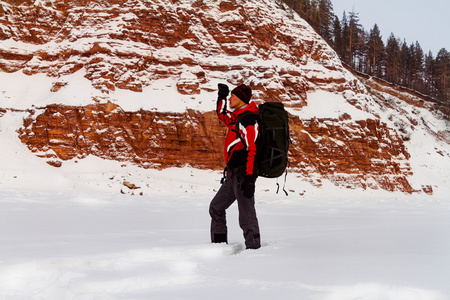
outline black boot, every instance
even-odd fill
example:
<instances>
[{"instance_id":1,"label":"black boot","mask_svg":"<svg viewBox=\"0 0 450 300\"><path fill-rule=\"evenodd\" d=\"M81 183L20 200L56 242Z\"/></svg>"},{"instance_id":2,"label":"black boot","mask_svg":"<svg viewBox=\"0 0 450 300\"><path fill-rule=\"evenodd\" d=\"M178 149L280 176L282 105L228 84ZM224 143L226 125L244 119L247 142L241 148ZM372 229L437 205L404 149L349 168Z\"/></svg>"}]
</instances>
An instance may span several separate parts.
<instances>
[{"instance_id":1,"label":"black boot","mask_svg":"<svg viewBox=\"0 0 450 300\"><path fill-rule=\"evenodd\" d=\"M259 249L261 246L260 238L260 234L253 234L247 238L245 242L246 246L246 249Z\"/></svg>"},{"instance_id":2,"label":"black boot","mask_svg":"<svg viewBox=\"0 0 450 300\"><path fill-rule=\"evenodd\" d=\"M214 234L213 236L212 243L228 243L227 240L227 234Z\"/></svg>"}]
</instances>

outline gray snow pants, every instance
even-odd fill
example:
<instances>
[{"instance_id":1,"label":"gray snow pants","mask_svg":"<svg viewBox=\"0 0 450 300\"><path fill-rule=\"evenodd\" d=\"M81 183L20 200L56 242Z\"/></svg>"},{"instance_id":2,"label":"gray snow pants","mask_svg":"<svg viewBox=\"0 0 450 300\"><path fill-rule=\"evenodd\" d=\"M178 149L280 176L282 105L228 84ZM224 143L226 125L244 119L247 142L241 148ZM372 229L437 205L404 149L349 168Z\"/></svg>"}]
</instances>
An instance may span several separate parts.
<instances>
[{"instance_id":1,"label":"gray snow pants","mask_svg":"<svg viewBox=\"0 0 450 300\"><path fill-rule=\"evenodd\" d=\"M243 179L238 176L233 176L227 175L226 179L210 204L209 212L211 217L211 242L216 243L227 242L226 210L233 204L236 199L238 203L239 219L239 224L244 234L246 249L256 249L260 248L260 235L258 222L256 214L254 197L248 198L245 197L241 188L241 184Z\"/></svg>"}]
</instances>

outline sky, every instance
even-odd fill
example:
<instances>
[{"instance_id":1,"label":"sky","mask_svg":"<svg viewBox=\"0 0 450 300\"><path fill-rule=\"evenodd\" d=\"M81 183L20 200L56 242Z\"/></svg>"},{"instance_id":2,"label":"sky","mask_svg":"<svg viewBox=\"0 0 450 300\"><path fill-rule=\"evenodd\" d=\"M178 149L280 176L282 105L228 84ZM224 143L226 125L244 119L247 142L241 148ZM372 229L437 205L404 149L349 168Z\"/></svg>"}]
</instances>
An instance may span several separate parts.
<instances>
[{"instance_id":1,"label":"sky","mask_svg":"<svg viewBox=\"0 0 450 300\"><path fill-rule=\"evenodd\" d=\"M360 22L366 31L370 31L376 23L377 24L385 42L392 32L396 37L406 41L409 45L418 41L425 53L432 51L434 58L442 47L450 52L450 17L448 16L450 11L450 0L383 0L379 1L367 0L332 0L334 13L341 19L344 11L349 12L353 10L359 14Z\"/></svg>"}]
</instances>

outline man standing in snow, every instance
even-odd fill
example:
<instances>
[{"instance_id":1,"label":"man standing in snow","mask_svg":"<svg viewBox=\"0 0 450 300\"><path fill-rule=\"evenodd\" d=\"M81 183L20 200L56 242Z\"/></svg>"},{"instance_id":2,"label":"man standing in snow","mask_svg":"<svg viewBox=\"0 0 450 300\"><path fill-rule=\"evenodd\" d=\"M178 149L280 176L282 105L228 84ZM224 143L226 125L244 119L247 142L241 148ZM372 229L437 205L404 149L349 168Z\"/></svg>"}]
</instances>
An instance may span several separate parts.
<instances>
[{"instance_id":1,"label":"man standing in snow","mask_svg":"<svg viewBox=\"0 0 450 300\"><path fill-rule=\"evenodd\" d=\"M237 199L239 214L239 223L244 235L246 249L257 249L261 247L258 221L256 215L254 194L257 175L256 162L257 147L259 135L257 116L258 108L254 102L250 102L252 94L251 88L243 84L233 89L228 100L231 111L227 109L227 99L229 92L228 86L219 83L219 88L217 104L217 114L220 119L228 128L225 143L226 176L221 187L211 202L209 211L211 218L211 239L213 243L227 243L226 209Z\"/></svg>"}]
</instances>

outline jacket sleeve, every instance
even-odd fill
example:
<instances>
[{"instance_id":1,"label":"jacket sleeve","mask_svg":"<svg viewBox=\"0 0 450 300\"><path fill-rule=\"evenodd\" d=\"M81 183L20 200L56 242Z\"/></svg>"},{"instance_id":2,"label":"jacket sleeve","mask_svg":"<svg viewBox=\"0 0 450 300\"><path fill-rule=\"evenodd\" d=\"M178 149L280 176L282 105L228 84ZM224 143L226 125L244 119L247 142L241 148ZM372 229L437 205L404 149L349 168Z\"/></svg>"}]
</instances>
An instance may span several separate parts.
<instances>
[{"instance_id":1,"label":"jacket sleeve","mask_svg":"<svg viewBox=\"0 0 450 300\"><path fill-rule=\"evenodd\" d=\"M230 114L226 109L224 112L224 108L226 104L227 99L220 99L222 100L217 100L217 103L216 112L219 118L227 127L231 124L233 123L233 121Z\"/></svg>"},{"instance_id":2,"label":"jacket sleeve","mask_svg":"<svg viewBox=\"0 0 450 300\"><path fill-rule=\"evenodd\" d=\"M251 115L247 116L240 121L239 128L240 134L247 150L246 175L256 175L257 170L256 169L257 142L259 135L259 125L257 120L256 113Z\"/></svg>"}]
</instances>

